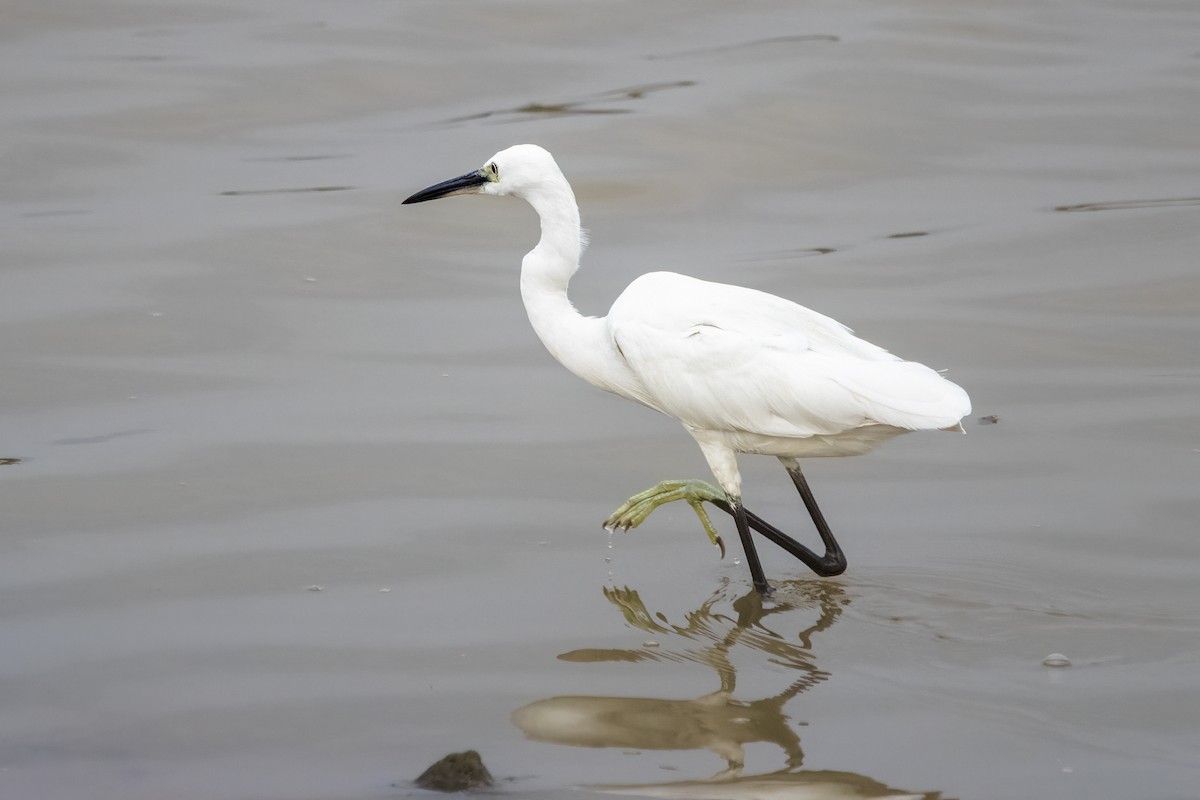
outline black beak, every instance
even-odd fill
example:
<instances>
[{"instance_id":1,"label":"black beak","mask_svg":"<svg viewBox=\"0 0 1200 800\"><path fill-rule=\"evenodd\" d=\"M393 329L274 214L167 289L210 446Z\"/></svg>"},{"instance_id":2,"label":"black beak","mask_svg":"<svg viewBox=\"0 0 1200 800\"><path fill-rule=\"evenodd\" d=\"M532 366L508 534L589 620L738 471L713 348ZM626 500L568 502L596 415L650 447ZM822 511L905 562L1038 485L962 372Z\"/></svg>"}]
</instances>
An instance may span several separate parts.
<instances>
[{"instance_id":1,"label":"black beak","mask_svg":"<svg viewBox=\"0 0 1200 800\"><path fill-rule=\"evenodd\" d=\"M458 194L470 193L489 180L482 169L479 169L458 177L450 179L421 190L404 200L403 204L418 203Z\"/></svg>"}]
</instances>

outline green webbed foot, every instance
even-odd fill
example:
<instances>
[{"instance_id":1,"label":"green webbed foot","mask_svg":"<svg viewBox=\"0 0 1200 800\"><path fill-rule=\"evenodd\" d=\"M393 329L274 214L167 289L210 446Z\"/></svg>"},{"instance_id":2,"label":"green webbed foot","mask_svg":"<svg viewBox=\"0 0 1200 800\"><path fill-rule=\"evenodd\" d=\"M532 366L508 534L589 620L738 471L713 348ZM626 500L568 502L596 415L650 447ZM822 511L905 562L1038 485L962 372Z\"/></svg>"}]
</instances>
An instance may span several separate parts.
<instances>
[{"instance_id":1,"label":"green webbed foot","mask_svg":"<svg viewBox=\"0 0 1200 800\"><path fill-rule=\"evenodd\" d=\"M697 480L669 480L660 483L633 496L606 519L602 525L607 529L621 529L625 531L638 526L647 519L654 510L668 503L684 499L693 508L712 543L719 548L722 559L725 554L724 543L703 506L703 502L725 501L727 497L724 491L706 482Z\"/></svg>"}]
</instances>

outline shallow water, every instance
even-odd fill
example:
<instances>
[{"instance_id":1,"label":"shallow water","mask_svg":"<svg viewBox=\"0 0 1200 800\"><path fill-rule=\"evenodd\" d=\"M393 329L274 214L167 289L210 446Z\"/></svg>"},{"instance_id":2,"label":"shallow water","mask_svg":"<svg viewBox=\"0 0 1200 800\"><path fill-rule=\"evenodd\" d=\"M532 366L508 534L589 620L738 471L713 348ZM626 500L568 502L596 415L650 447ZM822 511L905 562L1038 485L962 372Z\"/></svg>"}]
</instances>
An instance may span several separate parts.
<instances>
[{"instance_id":1,"label":"shallow water","mask_svg":"<svg viewBox=\"0 0 1200 800\"><path fill-rule=\"evenodd\" d=\"M1192 798L1200 781L1200 405L1200 269L1200 6L1182 2L761 3L112 2L9 3L0 30L0 282L0 797L355 798L414 793L407 782L447 751L477 748L508 794L553 797L581 785L654 797L933 796L972 798ZM598 314L637 273L664 267L779 292L851 324L863 337L950 372L975 400L967 436L908 435L863 458L813 460L806 472L852 563L844 577L817 582L779 551L763 549L777 595L760 605L734 549L720 562L687 508L665 509L630 535L606 536L597 523L630 493L663 478L706 474L698 449L673 422L589 388L552 362L527 326L516 289L517 263L536 238L536 219L522 203L463 198L403 209L399 200L520 140L550 147L574 184L594 243L571 290L581 310ZM787 478L771 459L743 459L747 504L811 538ZM1057 650L1072 667L1042 666Z\"/></svg>"}]
</instances>

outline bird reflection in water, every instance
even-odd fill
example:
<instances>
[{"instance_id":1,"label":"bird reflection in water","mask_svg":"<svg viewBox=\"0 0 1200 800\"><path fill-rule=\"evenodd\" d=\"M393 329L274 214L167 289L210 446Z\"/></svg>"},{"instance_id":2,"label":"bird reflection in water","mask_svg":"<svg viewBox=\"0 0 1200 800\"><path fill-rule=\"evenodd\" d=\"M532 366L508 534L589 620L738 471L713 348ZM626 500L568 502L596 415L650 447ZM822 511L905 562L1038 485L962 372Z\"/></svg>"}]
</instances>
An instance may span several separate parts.
<instances>
[{"instance_id":1,"label":"bird reflection in water","mask_svg":"<svg viewBox=\"0 0 1200 800\"><path fill-rule=\"evenodd\" d=\"M726 761L723 769L703 780L637 785L603 785L587 787L608 793L661 797L732 798L920 798L938 800L940 793L911 793L893 789L862 775L846 772L802 769L804 755L798 733L782 710L791 699L826 680L830 674L815 666L811 638L835 624L848 600L841 586L817 581L781 582L768 608L759 593L753 591L730 602L724 586L697 609L685 615L684 624L672 624L665 615L648 610L635 589L606 587L603 593L631 625L663 640L639 649L580 649L559 655L560 660L579 662L694 662L712 667L720 679L720 689L695 699L679 700L635 697L561 696L536 701L513 711L513 722L532 740L572 746L645 750L710 750ZM737 672L730 657L737 647L767 655L769 662L795 670L795 678L778 694L754 701L735 700ZM777 772L743 775L745 746L754 743L776 744L783 752L785 767ZM773 630L771 616L815 609L817 619L792 639ZM680 639L696 645L677 648L669 646ZM720 610L728 603L731 613Z\"/></svg>"}]
</instances>

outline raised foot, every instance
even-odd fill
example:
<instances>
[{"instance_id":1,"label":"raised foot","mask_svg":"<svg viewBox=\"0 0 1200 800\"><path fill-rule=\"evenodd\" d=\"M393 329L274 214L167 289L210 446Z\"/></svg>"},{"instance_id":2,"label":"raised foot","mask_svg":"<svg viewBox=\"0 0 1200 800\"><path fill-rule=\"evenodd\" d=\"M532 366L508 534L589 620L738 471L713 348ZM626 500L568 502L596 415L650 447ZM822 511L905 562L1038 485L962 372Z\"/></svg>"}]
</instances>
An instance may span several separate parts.
<instances>
[{"instance_id":1,"label":"raised foot","mask_svg":"<svg viewBox=\"0 0 1200 800\"><path fill-rule=\"evenodd\" d=\"M668 503L684 500L693 508L712 543L718 547L722 558L725 554L724 542L716 530L703 506L703 502L726 502L727 498L724 491L706 482L698 480L667 480L635 495L610 515L602 525L607 529L620 529L626 531L639 525L646 520L655 509Z\"/></svg>"}]
</instances>

